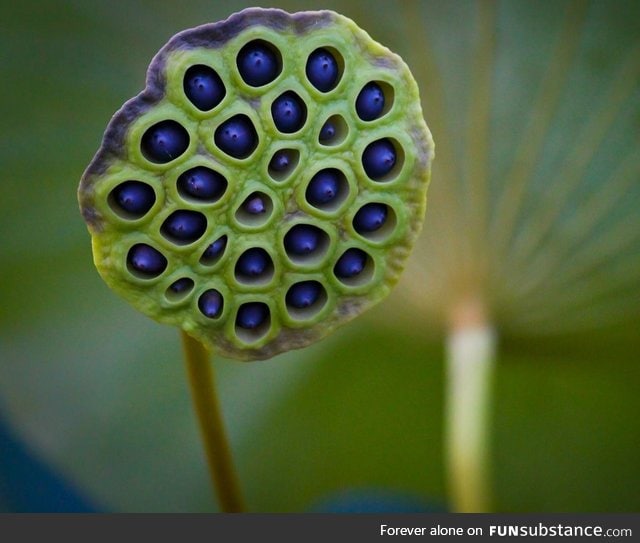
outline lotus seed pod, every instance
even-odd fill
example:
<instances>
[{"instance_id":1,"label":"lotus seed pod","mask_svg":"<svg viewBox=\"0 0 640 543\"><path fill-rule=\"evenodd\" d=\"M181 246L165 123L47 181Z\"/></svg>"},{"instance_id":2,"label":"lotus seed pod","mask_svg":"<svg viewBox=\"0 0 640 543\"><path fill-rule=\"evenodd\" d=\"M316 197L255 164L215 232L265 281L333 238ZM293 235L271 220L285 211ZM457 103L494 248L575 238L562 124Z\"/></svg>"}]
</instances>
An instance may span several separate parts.
<instances>
[{"instance_id":1,"label":"lotus seed pod","mask_svg":"<svg viewBox=\"0 0 640 543\"><path fill-rule=\"evenodd\" d=\"M101 147L84 174L79 187L80 207L91 234L95 265L108 285L142 312L161 322L176 325L224 356L244 360L263 359L290 349L303 347L321 338L383 299L398 279L423 223L434 145L422 114L417 86L405 62L372 39L352 21L331 11L288 13L274 9L249 8L221 22L186 30L173 37L151 61L145 89L117 112L107 128Z\"/></svg>"}]
</instances>

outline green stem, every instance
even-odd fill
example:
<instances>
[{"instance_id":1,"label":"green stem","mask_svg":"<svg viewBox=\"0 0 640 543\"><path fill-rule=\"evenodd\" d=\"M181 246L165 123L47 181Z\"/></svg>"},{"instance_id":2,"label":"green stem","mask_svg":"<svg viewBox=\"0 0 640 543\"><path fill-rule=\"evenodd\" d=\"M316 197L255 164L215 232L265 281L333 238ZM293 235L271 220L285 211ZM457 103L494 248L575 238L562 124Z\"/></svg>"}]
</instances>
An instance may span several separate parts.
<instances>
[{"instance_id":1,"label":"green stem","mask_svg":"<svg viewBox=\"0 0 640 543\"><path fill-rule=\"evenodd\" d=\"M449 490L452 510L456 512L490 512L492 507L489 461L489 438L490 432L489 413L493 370L495 365L495 335L493 329L482 321L467 321L463 319L454 323L447 342L447 398L445 428L446 433L447 465Z\"/></svg>"},{"instance_id":2,"label":"green stem","mask_svg":"<svg viewBox=\"0 0 640 543\"><path fill-rule=\"evenodd\" d=\"M211 480L219 501L221 511L229 513L243 512L245 508L234 466L231 452L225 431L215 387L213 370L207 349L198 341L182 331L182 341L185 360L193 402L204 444Z\"/></svg>"}]
</instances>

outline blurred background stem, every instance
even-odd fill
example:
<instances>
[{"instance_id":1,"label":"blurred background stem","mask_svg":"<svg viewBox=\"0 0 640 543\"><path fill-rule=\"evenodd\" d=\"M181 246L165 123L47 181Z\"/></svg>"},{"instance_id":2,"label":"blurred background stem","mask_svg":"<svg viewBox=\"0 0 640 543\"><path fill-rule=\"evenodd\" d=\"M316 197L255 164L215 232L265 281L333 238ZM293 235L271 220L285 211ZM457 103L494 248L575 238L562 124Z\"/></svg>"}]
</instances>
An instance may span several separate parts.
<instances>
[{"instance_id":1,"label":"blurred background stem","mask_svg":"<svg viewBox=\"0 0 640 543\"><path fill-rule=\"evenodd\" d=\"M450 507L453 512L489 512L492 508L489 457L490 415L492 378L495 364L495 333L480 302L473 300L456 306L451 316L446 355L447 381L445 421L446 443L446 460Z\"/></svg>"},{"instance_id":2,"label":"blurred background stem","mask_svg":"<svg viewBox=\"0 0 640 543\"><path fill-rule=\"evenodd\" d=\"M233 462L231 451L224 427L219 401L216 392L212 363L207 350L201 343L181 330L182 341L186 365L193 402L204 444L207 461L212 483L217 495L221 511L230 513L237 512L243 512L245 508Z\"/></svg>"}]
</instances>

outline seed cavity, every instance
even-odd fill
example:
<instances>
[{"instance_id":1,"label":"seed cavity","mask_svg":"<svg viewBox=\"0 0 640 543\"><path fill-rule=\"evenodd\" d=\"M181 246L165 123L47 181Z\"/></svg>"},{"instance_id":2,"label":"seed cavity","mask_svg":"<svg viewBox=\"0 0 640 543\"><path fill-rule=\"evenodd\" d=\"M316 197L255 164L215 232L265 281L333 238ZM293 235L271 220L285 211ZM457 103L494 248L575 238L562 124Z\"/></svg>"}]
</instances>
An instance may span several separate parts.
<instances>
[{"instance_id":1,"label":"seed cavity","mask_svg":"<svg viewBox=\"0 0 640 543\"><path fill-rule=\"evenodd\" d=\"M361 236L367 240L374 243L382 243L388 241L393 235L396 229L398 221L396 213L392 206L378 202L372 202L362 206L355 215L352 222L354 230Z\"/></svg>"},{"instance_id":2,"label":"seed cavity","mask_svg":"<svg viewBox=\"0 0 640 543\"><path fill-rule=\"evenodd\" d=\"M395 92L392 86L385 82L379 81L370 81L365 85L357 96L355 106L358 117L364 121L372 121L382 117L390 110L393 104Z\"/></svg>"},{"instance_id":3,"label":"seed cavity","mask_svg":"<svg viewBox=\"0 0 640 543\"><path fill-rule=\"evenodd\" d=\"M329 235L322 229L314 225L301 223L295 225L288 230L284 237L284 245L286 253L290 260L297 264L317 264L320 259L322 259L329 249L330 241Z\"/></svg>"},{"instance_id":4,"label":"seed cavity","mask_svg":"<svg viewBox=\"0 0 640 543\"><path fill-rule=\"evenodd\" d=\"M258 145L258 135L252 122L248 116L243 114L238 114L223 122L215 131L214 136L214 140L217 147L226 154L237 159L244 159L251 155Z\"/></svg>"},{"instance_id":5,"label":"seed cavity","mask_svg":"<svg viewBox=\"0 0 640 543\"><path fill-rule=\"evenodd\" d=\"M222 294L218 291L214 289L209 289L202 293L198 299L198 307L201 313L206 317L210 319L216 319L221 315L224 305L224 300Z\"/></svg>"},{"instance_id":6,"label":"seed cavity","mask_svg":"<svg viewBox=\"0 0 640 543\"><path fill-rule=\"evenodd\" d=\"M261 87L275 80L282 70L282 59L280 53L276 47L266 41L260 40L253 40L242 47L237 57L237 65L239 73L247 85L254 87Z\"/></svg>"},{"instance_id":7,"label":"seed cavity","mask_svg":"<svg viewBox=\"0 0 640 543\"><path fill-rule=\"evenodd\" d=\"M182 173L177 180L177 186L180 196L186 200L204 203L214 203L222 197L227 189L228 183L225 177L221 174L205 166L197 166Z\"/></svg>"},{"instance_id":8,"label":"seed cavity","mask_svg":"<svg viewBox=\"0 0 640 543\"><path fill-rule=\"evenodd\" d=\"M305 71L308 81L319 91L325 93L334 89L337 85L340 79L344 64L341 56L335 49L327 47L322 47L313 51L309 56L306 65Z\"/></svg>"},{"instance_id":9,"label":"seed cavity","mask_svg":"<svg viewBox=\"0 0 640 543\"><path fill-rule=\"evenodd\" d=\"M226 94L226 90L224 84L216 71L210 67L205 65L196 65L190 67L185 73L183 81L183 89L185 94L191 103L197 108L202 111L209 111L216 107L222 100Z\"/></svg>"},{"instance_id":10,"label":"seed cavity","mask_svg":"<svg viewBox=\"0 0 640 543\"><path fill-rule=\"evenodd\" d=\"M361 207L356 214L353 220L353 225L356 231L361 234L374 232L381 228L385 223L388 213L388 207L386 204L376 203L369 203Z\"/></svg>"},{"instance_id":11,"label":"seed cavity","mask_svg":"<svg viewBox=\"0 0 640 543\"><path fill-rule=\"evenodd\" d=\"M192 290L194 286L194 282L192 278L184 277L173 282L166 290L165 295L168 300L172 302L177 302L186 298L187 296Z\"/></svg>"},{"instance_id":12,"label":"seed cavity","mask_svg":"<svg viewBox=\"0 0 640 543\"><path fill-rule=\"evenodd\" d=\"M288 314L294 319L301 321L307 320L313 317L323 308L327 301L327 293L325 287L318 281L312 280L294 283L288 290L285 297L285 302Z\"/></svg>"},{"instance_id":13,"label":"seed cavity","mask_svg":"<svg viewBox=\"0 0 640 543\"><path fill-rule=\"evenodd\" d=\"M108 203L112 210L119 216L124 219L131 220L136 220L142 218L153 206L156 200L155 192L151 186L143 182L134 180L130 180L122 183L113 188L108 197Z\"/></svg>"},{"instance_id":14,"label":"seed cavity","mask_svg":"<svg viewBox=\"0 0 640 543\"><path fill-rule=\"evenodd\" d=\"M321 128L318 139L320 144L326 146L336 146L343 142L347 137L349 130L347 123L341 115L333 115L327 119Z\"/></svg>"},{"instance_id":15,"label":"seed cavity","mask_svg":"<svg viewBox=\"0 0 640 543\"><path fill-rule=\"evenodd\" d=\"M294 91L287 91L275 99L271 107L272 118L277 129L281 132L287 134L295 133L301 129L306 122L307 114L307 109L303 100Z\"/></svg>"},{"instance_id":16,"label":"seed cavity","mask_svg":"<svg viewBox=\"0 0 640 543\"><path fill-rule=\"evenodd\" d=\"M369 254L363 250L358 248L348 248L338 259L333 270L335 276L344 284L348 286L359 286L368 283L373 276L374 264L373 260Z\"/></svg>"},{"instance_id":17,"label":"seed cavity","mask_svg":"<svg viewBox=\"0 0 640 543\"><path fill-rule=\"evenodd\" d=\"M199 239L205 233L207 226L207 220L204 214L196 211L188 210L177 210L167 217L163 223L160 230L163 236L174 244L180 245L184 245L192 243Z\"/></svg>"},{"instance_id":18,"label":"seed cavity","mask_svg":"<svg viewBox=\"0 0 640 543\"><path fill-rule=\"evenodd\" d=\"M242 341L248 344L254 343L266 335L270 329L271 323L271 315L268 305L263 302L244 302L238 309L235 321L235 329L237 337Z\"/></svg>"},{"instance_id":19,"label":"seed cavity","mask_svg":"<svg viewBox=\"0 0 640 543\"><path fill-rule=\"evenodd\" d=\"M141 150L144 157L151 162L159 164L168 163L182 155L188 147L190 139L187 131L182 125L175 121L171 120L166 120L155 124L148 128L142 136L141 145Z\"/></svg>"},{"instance_id":20,"label":"seed cavity","mask_svg":"<svg viewBox=\"0 0 640 543\"><path fill-rule=\"evenodd\" d=\"M223 235L207 246L200 259L200 263L206 266L212 266L219 262L223 255L226 249L228 241L227 235Z\"/></svg>"},{"instance_id":21,"label":"seed cavity","mask_svg":"<svg viewBox=\"0 0 640 543\"><path fill-rule=\"evenodd\" d=\"M151 279L159 276L167 269L168 262L162 253L156 249L146 244L140 243L131 247L127 255L127 267L130 273L136 277L143 279Z\"/></svg>"},{"instance_id":22,"label":"seed cavity","mask_svg":"<svg viewBox=\"0 0 640 543\"><path fill-rule=\"evenodd\" d=\"M270 196L263 192L259 191L255 191L247 196L236 211L235 216L236 220L242 225L251 228L258 228L266 224L271 218L273 213L274 205Z\"/></svg>"},{"instance_id":23,"label":"seed cavity","mask_svg":"<svg viewBox=\"0 0 640 543\"><path fill-rule=\"evenodd\" d=\"M300 152L296 149L289 149L285 148L275 152L270 161L268 167L268 172L272 179L278 182L282 182L288 179L299 163L300 157Z\"/></svg>"},{"instance_id":24,"label":"seed cavity","mask_svg":"<svg viewBox=\"0 0 640 543\"><path fill-rule=\"evenodd\" d=\"M326 168L318 172L313 176L308 185L305 194L307 202L312 206L323 211L331 212L337 210L347 198L349 194L349 186L343 173L339 170L335 168Z\"/></svg>"},{"instance_id":25,"label":"seed cavity","mask_svg":"<svg viewBox=\"0 0 640 543\"><path fill-rule=\"evenodd\" d=\"M267 283L272 279L274 272L274 267L272 259L265 249L257 247L245 250L238 259L235 266L235 275L237 280L243 284L252 285L259 285Z\"/></svg>"},{"instance_id":26,"label":"seed cavity","mask_svg":"<svg viewBox=\"0 0 640 543\"><path fill-rule=\"evenodd\" d=\"M368 177L375 181L384 182L392 180L397 172L401 169L404 158L404 154L400 145L394 140L387 138L383 138L370 143L365 149L362 156L362 165Z\"/></svg>"}]
</instances>

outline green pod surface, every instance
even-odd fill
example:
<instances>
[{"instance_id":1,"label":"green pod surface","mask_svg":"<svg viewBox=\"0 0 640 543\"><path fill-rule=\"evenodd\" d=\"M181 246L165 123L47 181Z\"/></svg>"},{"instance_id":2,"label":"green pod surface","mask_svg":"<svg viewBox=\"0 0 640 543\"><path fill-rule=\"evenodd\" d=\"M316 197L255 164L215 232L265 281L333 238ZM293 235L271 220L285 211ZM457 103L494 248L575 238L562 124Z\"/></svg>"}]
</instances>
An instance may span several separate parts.
<instances>
[{"instance_id":1,"label":"green pod surface","mask_svg":"<svg viewBox=\"0 0 640 543\"><path fill-rule=\"evenodd\" d=\"M373 40L351 20L331 11L289 13L273 9L249 8L222 21L177 33L155 56L149 68L145 89L114 114L99 150L82 177L78 193L81 210L91 234L95 266L110 287L144 313L160 322L176 325L224 356L244 360L264 359L290 349L303 347L321 338L383 299L398 279L423 222L434 144L422 114L417 85L403 60ZM281 65L277 78L257 88L247 85L238 70L237 55L244 45L258 39L277 52ZM176 158L161 164L148 160L142 150L142 136L151 125L169 120L182 125L189 137L185 150ZM183 83L188 68L198 65L208 66L216 72L226 88L223 100L209 111L200 111L186 96ZM246 115L257 132L257 145L246 158L233 158L218 148L213 134L224 121L238 114ZM221 174L228 182L224 194L213 202L200 202L182 194L176 185L180 174L196 166L205 166ZM285 91L294 91L306 105L306 119L301 129L291 134L279 132L270 113L273 101ZM308 202L304 192L314 173L326 168L337 168L344 179L340 195L328 208L319 209ZM305 68L309 54L321 47L332 52L337 61L340 76L334 89L320 93L307 78ZM166 217L179 210L197 211L207 219L203 234L192 243L177 242L161 230ZM141 181L153 189L153 205L140 216L123 213L113 200L113 189L128 181ZM315 225L324 232L319 251L310 259L299 259L287 253L283 239L293 224ZM369 143L383 138L392 142L397 156L395 167L380 180L368 178L361 157ZM248 248L262 248L273 260L268 273L258 280L241 280L234 269L239 255ZM164 256L167 266L152 278L135 272L127 262L128 251L139 243L151 246ZM363 87L373 80L384 90L385 107L378 119L363 122L356 111L356 98ZM362 206L373 201L388 205L389 215L383 228L371 234L359 233L353 226L353 217ZM288 288L297 281L318 281L325 289L317 302L303 309L290 308L285 300ZM334 266L341 253L354 246L369 255L363 272L347 280L335 276ZM264 324L252 330L238 328L236 318L240 305L251 302L263 302L270 312ZM203 315L197 301L210 288L222 295L223 307L215 319ZM246 198L258 191L267 203L267 210L257 218L245 215L241 207ZM279 149L290 149L294 159L287 171L275 173L268 168L271 158ZM212 262L201 257L208 246L222 236L228 236L224 252ZM319 142L320 129L330 117L339 129L330 142ZM188 287L176 295L168 286L183 278Z\"/></svg>"}]
</instances>

